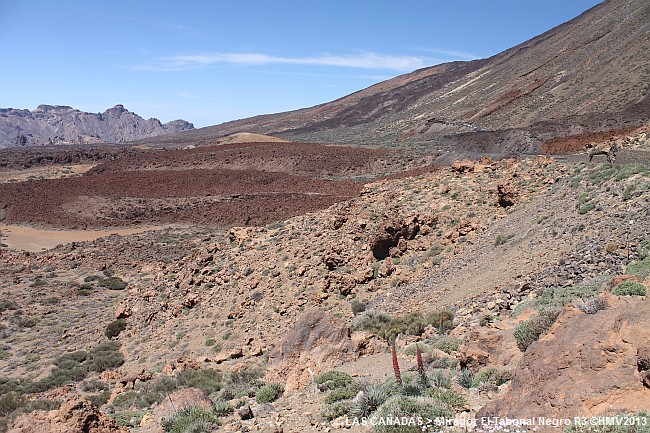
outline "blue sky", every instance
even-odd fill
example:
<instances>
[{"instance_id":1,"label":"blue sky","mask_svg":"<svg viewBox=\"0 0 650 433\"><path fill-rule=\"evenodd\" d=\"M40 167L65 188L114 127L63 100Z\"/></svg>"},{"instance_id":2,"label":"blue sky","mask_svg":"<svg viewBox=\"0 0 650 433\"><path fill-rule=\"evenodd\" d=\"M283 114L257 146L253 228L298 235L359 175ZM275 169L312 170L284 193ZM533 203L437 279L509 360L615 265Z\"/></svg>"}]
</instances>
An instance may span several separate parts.
<instances>
[{"instance_id":1,"label":"blue sky","mask_svg":"<svg viewBox=\"0 0 650 433\"><path fill-rule=\"evenodd\" d=\"M0 0L0 96L0 106L33 109L39 104L68 105L90 112L100 112L119 103L144 117L155 117L164 122L182 117L200 127L255 115L301 108L327 102L403 73L448 61L488 57L539 34L582 13L599 2L594 0L499 0L417 1L351 0L305 1L285 0L263 1L102 1Z\"/></svg>"}]
</instances>

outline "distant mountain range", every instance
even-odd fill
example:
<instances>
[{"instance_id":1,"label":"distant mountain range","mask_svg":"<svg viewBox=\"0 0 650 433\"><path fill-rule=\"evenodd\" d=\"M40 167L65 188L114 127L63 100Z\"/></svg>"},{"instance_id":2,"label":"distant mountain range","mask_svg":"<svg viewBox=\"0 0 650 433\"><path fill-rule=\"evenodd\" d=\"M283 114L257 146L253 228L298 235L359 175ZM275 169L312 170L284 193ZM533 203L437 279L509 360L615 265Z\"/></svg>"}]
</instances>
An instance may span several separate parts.
<instances>
[{"instance_id":1,"label":"distant mountain range","mask_svg":"<svg viewBox=\"0 0 650 433\"><path fill-rule=\"evenodd\" d=\"M625 133L648 124L650 117L650 2L646 0L608 0L592 8L581 15L532 39L489 58L467 62L454 62L422 69L375 85L332 102L296 111L254 117L167 136L162 141L173 143L198 142L240 132L268 134L287 139L312 142L374 144L408 146L419 143L429 146L447 145L487 152L526 152L551 151L569 140L578 148L595 135L601 139Z\"/></svg>"},{"instance_id":2,"label":"distant mountain range","mask_svg":"<svg viewBox=\"0 0 650 433\"><path fill-rule=\"evenodd\" d=\"M117 105L101 113L93 113L83 112L68 106L41 105L32 111L26 109L0 108L0 147L73 144L89 144L106 142L115 143L153 137L171 133L194 129L194 125L184 120L176 120L163 124L158 120L153 118L146 120L140 116L127 110L123 105Z\"/></svg>"}]
</instances>

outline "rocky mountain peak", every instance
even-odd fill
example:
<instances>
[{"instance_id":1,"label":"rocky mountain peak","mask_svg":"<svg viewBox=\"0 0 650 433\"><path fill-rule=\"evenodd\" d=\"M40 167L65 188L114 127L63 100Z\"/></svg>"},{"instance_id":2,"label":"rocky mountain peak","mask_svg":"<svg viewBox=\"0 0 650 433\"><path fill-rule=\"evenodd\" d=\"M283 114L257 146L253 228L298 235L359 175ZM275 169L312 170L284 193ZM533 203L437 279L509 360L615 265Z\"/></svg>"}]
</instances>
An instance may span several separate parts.
<instances>
[{"instance_id":1,"label":"rocky mountain peak","mask_svg":"<svg viewBox=\"0 0 650 433\"><path fill-rule=\"evenodd\" d=\"M102 142L115 143L154 137L186 130L194 129L194 125L184 120L175 120L165 124L154 118L147 120L125 108L123 104L118 104L102 113L90 113L81 111L69 106L41 104L34 111L9 108L0 110L0 147L71 144L86 144Z\"/></svg>"}]
</instances>

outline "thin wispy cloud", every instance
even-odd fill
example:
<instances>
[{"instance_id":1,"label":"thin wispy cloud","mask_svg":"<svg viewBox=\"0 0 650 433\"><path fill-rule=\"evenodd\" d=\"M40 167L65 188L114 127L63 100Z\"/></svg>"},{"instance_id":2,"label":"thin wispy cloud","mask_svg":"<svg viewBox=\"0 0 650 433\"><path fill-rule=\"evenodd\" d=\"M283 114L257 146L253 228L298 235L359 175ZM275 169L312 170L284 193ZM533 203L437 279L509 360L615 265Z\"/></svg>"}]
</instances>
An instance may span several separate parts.
<instances>
[{"instance_id":1,"label":"thin wispy cloud","mask_svg":"<svg viewBox=\"0 0 650 433\"><path fill-rule=\"evenodd\" d=\"M444 49L432 47L418 47L412 49L419 51L434 53L444 56L448 58L448 60L474 60L480 58L480 56L471 53L453 50Z\"/></svg>"},{"instance_id":2,"label":"thin wispy cloud","mask_svg":"<svg viewBox=\"0 0 650 433\"><path fill-rule=\"evenodd\" d=\"M134 67L140 70L182 70L199 68L219 64L228 64L240 66L254 66L276 64L314 65L379 70L409 71L423 67L426 63L425 58L414 56L398 56L370 53L365 53L345 55L333 55L327 54L303 57L286 57L276 56L260 53L210 53L204 54L181 55L159 58L151 63Z\"/></svg>"}]
</instances>

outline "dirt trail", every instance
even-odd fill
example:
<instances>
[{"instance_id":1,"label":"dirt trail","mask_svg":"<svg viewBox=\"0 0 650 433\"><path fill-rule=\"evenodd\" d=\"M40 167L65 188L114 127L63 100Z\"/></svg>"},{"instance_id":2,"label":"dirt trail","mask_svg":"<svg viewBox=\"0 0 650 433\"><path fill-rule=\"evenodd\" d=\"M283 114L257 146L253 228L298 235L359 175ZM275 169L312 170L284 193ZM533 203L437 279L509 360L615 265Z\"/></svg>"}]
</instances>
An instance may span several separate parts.
<instances>
[{"instance_id":1,"label":"dirt trail","mask_svg":"<svg viewBox=\"0 0 650 433\"><path fill-rule=\"evenodd\" d=\"M129 235L147 231L160 230L171 226L165 225L146 226L106 230L48 230L16 225L0 225L0 235L1 243L5 244L12 249L34 252L52 248L58 245L74 242L79 242L92 241L96 239L114 234L123 235Z\"/></svg>"}]
</instances>

